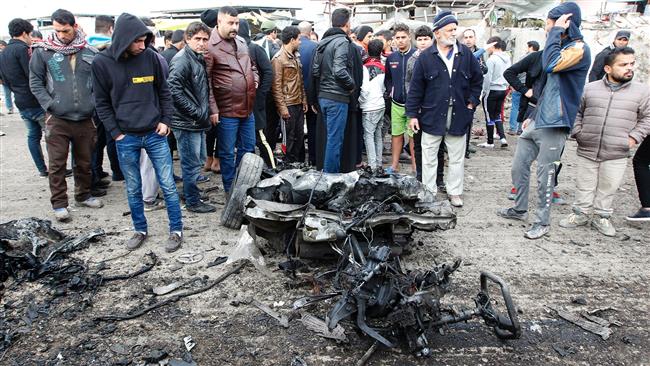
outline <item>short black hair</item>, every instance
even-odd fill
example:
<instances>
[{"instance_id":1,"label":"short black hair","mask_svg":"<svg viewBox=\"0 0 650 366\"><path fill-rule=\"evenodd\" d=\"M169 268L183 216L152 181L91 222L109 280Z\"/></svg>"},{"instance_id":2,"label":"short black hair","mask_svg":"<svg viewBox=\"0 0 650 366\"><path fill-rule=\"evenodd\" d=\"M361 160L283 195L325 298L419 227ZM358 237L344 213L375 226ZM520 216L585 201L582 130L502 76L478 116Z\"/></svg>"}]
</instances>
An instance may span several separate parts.
<instances>
[{"instance_id":1,"label":"short black hair","mask_svg":"<svg viewBox=\"0 0 650 366\"><path fill-rule=\"evenodd\" d=\"M494 47L497 49L501 50L505 50L506 48L506 43L501 38L497 36L493 36L488 39L486 43L495 43Z\"/></svg>"},{"instance_id":2,"label":"short black hair","mask_svg":"<svg viewBox=\"0 0 650 366\"><path fill-rule=\"evenodd\" d=\"M606 56L605 61L605 65L612 66L613 66L618 55L622 54L624 55L635 54L635 52L633 48L629 47L625 46L627 47L622 47L616 48L613 50Z\"/></svg>"},{"instance_id":3,"label":"short black hair","mask_svg":"<svg viewBox=\"0 0 650 366\"><path fill-rule=\"evenodd\" d=\"M11 20L8 26L9 33L11 37L18 37L25 33L30 34L33 30L33 25L28 21L24 19L20 18L16 18Z\"/></svg>"},{"instance_id":4,"label":"short black hair","mask_svg":"<svg viewBox=\"0 0 650 366\"><path fill-rule=\"evenodd\" d=\"M163 36L164 42L171 41L172 35L173 35L173 31L171 30L165 30Z\"/></svg>"},{"instance_id":5,"label":"short black hair","mask_svg":"<svg viewBox=\"0 0 650 366\"><path fill-rule=\"evenodd\" d=\"M58 9L52 14L51 18L53 22L54 21L60 24L73 26L77 23L76 22L74 15L69 11L64 9Z\"/></svg>"},{"instance_id":6,"label":"short black hair","mask_svg":"<svg viewBox=\"0 0 650 366\"><path fill-rule=\"evenodd\" d=\"M186 39L190 39L195 35L201 32L205 32L208 36L209 37L211 33L211 31L209 27L205 24L199 21L197 21L189 24L185 31L185 35Z\"/></svg>"},{"instance_id":7,"label":"short black hair","mask_svg":"<svg viewBox=\"0 0 650 366\"><path fill-rule=\"evenodd\" d=\"M410 30L409 26L403 23L398 23L393 26L393 33L396 34L399 32L405 32L410 35Z\"/></svg>"},{"instance_id":8,"label":"short black hair","mask_svg":"<svg viewBox=\"0 0 650 366\"><path fill-rule=\"evenodd\" d=\"M115 20L112 16L104 15L98 15L95 19L95 33L105 33L109 31L111 27L114 27Z\"/></svg>"},{"instance_id":9,"label":"short black hair","mask_svg":"<svg viewBox=\"0 0 650 366\"><path fill-rule=\"evenodd\" d=\"M219 14L230 15L228 16L237 17L239 14L237 10L237 9L231 6L224 6L219 9Z\"/></svg>"},{"instance_id":10,"label":"short black hair","mask_svg":"<svg viewBox=\"0 0 650 366\"><path fill-rule=\"evenodd\" d=\"M345 26L349 22L350 18L350 12L348 9L344 8L338 8L333 11L331 17L332 27L340 28Z\"/></svg>"},{"instance_id":11,"label":"short black hair","mask_svg":"<svg viewBox=\"0 0 650 366\"><path fill-rule=\"evenodd\" d=\"M393 33L389 30L384 30L375 33L375 37L382 37L387 41L391 41L393 37Z\"/></svg>"},{"instance_id":12,"label":"short black hair","mask_svg":"<svg viewBox=\"0 0 650 366\"><path fill-rule=\"evenodd\" d=\"M380 40L378 39L374 39L369 42L368 47L368 55L371 57L380 57L384 47L384 43Z\"/></svg>"},{"instance_id":13,"label":"short black hair","mask_svg":"<svg viewBox=\"0 0 650 366\"><path fill-rule=\"evenodd\" d=\"M415 32L415 37L416 39L419 37L431 37L429 38L433 39L433 33L431 28L425 25L421 25L423 26L418 27Z\"/></svg>"},{"instance_id":14,"label":"short black hair","mask_svg":"<svg viewBox=\"0 0 650 366\"><path fill-rule=\"evenodd\" d=\"M33 30L30 35L31 35L32 38L36 38L41 39L43 38L43 36L41 32L37 30Z\"/></svg>"},{"instance_id":15,"label":"short black hair","mask_svg":"<svg viewBox=\"0 0 650 366\"><path fill-rule=\"evenodd\" d=\"M527 47L531 48L535 51L539 51L540 47L539 43L536 41L528 41L527 43Z\"/></svg>"},{"instance_id":16,"label":"short black hair","mask_svg":"<svg viewBox=\"0 0 650 366\"><path fill-rule=\"evenodd\" d=\"M290 41L298 38L300 34L300 30L295 26L288 26L283 29L281 33L281 40L284 45L285 45L291 42Z\"/></svg>"}]
</instances>

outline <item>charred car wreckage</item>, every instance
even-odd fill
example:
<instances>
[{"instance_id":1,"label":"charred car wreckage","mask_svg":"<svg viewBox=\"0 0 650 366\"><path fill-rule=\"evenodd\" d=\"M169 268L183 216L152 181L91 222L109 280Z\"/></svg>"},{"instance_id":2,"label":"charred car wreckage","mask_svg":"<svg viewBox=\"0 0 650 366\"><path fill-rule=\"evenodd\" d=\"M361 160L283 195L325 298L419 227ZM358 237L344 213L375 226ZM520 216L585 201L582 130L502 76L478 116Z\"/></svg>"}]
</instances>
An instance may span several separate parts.
<instances>
[{"instance_id":1,"label":"charred car wreckage","mask_svg":"<svg viewBox=\"0 0 650 366\"><path fill-rule=\"evenodd\" d=\"M390 175L364 170L343 174L330 174L308 169L285 169L266 179L248 179L239 191L235 191L224 214L232 214L230 223L234 229L247 222L250 235L265 238L271 246L289 256L319 259L339 259L333 286L341 296L326 315L327 328L331 331L343 320L351 320L364 333L385 347L394 347L402 342L417 356L428 356L431 352L426 335L427 331L439 329L449 324L481 317L500 339L520 338L521 329L508 286L501 278L488 272L480 273L480 290L474 300L475 308L460 310L442 304L442 297L450 290L452 273L460 267L461 261L436 266L424 272L406 272L401 265L400 255L409 253L414 230L429 231L453 229L456 224L456 217L448 201L435 201L434 195L413 177L405 175ZM261 168L250 169L250 165L240 168L259 177ZM490 296L490 284L496 285L500 293L498 297Z\"/></svg>"}]
</instances>

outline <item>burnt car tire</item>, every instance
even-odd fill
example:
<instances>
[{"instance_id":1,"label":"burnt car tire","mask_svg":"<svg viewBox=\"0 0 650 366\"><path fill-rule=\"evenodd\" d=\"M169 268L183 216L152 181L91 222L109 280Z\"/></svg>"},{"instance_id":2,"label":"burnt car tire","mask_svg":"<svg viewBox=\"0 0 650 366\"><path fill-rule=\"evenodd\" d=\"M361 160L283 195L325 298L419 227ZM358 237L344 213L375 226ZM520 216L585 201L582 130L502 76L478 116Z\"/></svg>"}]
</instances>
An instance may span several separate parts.
<instances>
[{"instance_id":1,"label":"burnt car tire","mask_svg":"<svg viewBox=\"0 0 650 366\"><path fill-rule=\"evenodd\" d=\"M230 198L227 203L222 212L220 219L222 226L233 229L240 229L244 218L244 203L247 196L247 191L250 186L238 186L232 190Z\"/></svg>"},{"instance_id":2,"label":"burnt car tire","mask_svg":"<svg viewBox=\"0 0 650 366\"><path fill-rule=\"evenodd\" d=\"M246 153L242 158L237 171L232 187L242 187L240 186L252 187L256 185L260 182L264 166L264 162L261 157L253 153Z\"/></svg>"}]
</instances>

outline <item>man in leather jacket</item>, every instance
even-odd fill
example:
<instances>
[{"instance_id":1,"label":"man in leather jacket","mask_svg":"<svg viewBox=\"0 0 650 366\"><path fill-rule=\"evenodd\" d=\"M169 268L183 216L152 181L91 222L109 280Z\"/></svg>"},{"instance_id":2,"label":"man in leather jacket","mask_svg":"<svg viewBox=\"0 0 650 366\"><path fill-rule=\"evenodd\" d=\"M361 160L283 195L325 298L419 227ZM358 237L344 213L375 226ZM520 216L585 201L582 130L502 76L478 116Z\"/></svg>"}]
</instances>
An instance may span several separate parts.
<instances>
[{"instance_id":1,"label":"man in leather jacket","mask_svg":"<svg viewBox=\"0 0 650 366\"><path fill-rule=\"evenodd\" d=\"M172 60L168 82L174 102L175 112L172 119L171 127L176 138L182 171L183 187L187 211L201 213L214 212L217 208L201 201L197 181L202 166L206 158L205 132L210 128L209 104L209 89L205 61L203 55L206 51L211 30L201 22L192 22L185 31L186 45ZM216 124L216 119L211 123Z\"/></svg>"}]
</instances>

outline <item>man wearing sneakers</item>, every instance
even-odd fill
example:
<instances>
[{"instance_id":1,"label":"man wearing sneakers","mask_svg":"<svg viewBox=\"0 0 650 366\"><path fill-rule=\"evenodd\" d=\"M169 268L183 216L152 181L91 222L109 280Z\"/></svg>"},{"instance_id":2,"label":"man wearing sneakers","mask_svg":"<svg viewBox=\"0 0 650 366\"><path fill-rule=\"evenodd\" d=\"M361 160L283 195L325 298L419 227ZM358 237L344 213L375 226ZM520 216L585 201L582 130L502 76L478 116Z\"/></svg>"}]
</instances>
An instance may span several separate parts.
<instances>
[{"instance_id":1,"label":"man wearing sneakers","mask_svg":"<svg viewBox=\"0 0 650 366\"><path fill-rule=\"evenodd\" d=\"M646 137L637 150L633 158L633 169L640 201L641 201L641 207L635 214L627 216L626 219L633 222L640 221L650 222L650 138Z\"/></svg>"},{"instance_id":2,"label":"man wearing sneakers","mask_svg":"<svg viewBox=\"0 0 650 366\"><path fill-rule=\"evenodd\" d=\"M650 87L639 82L633 81L635 62L634 50L628 47L616 49L606 56L604 69L607 75L602 79L588 84L585 89L572 133L578 143L577 156L576 200L573 205L573 212L566 218L560 221L560 227L571 228L585 225L591 222L591 226L604 235L615 236L616 230L611 222L613 196L623 182L630 150L644 140L650 131ZM591 218L592 208L595 215Z\"/></svg>"},{"instance_id":3,"label":"man wearing sneakers","mask_svg":"<svg viewBox=\"0 0 650 366\"><path fill-rule=\"evenodd\" d=\"M144 214L140 160L143 148L150 159L163 192L169 220L170 234L164 250L172 252L180 248L182 241L182 232L183 226L179 200L173 176L172 161L167 140L174 109L172 97L167 85L166 64L150 46L154 39L154 35L138 17L124 13L117 18L112 44L98 55L92 65L93 84L97 113L103 122L106 129L115 140L121 169L125 177L128 201L135 232L126 245L129 250L133 250L141 246L148 234L147 222Z\"/></svg>"},{"instance_id":4,"label":"man wearing sneakers","mask_svg":"<svg viewBox=\"0 0 650 366\"><path fill-rule=\"evenodd\" d=\"M490 46L486 50L489 55L487 62L487 66L488 72L484 75L482 97L482 103L487 120L486 119L487 142L478 145L479 147L490 148L494 148L494 134L495 126L500 138L501 147L508 147L501 114L505 100L508 83L504 77L504 71L510 67L511 63L509 55L505 53L506 43L499 37L490 37L487 42Z\"/></svg>"},{"instance_id":5,"label":"man wearing sneakers","mask_svg":"<svg viewBox=\"0 0 650 366\"><path fill-rule=\"evenodd\" d=\"M572 128L579 106L590 62L590 52L580 31L581 13L579 6L573 2L565 2L550 10L546 22L547 40L542 56L542 70L547 73L547 80L535 114L531 120L526 120L523 132L519 139L512 166L512 180L516 189L515 207L497 210L497 215L510 219L526 220L528 208L528 197L530 181L530 169L533 161L537 160L537 192L538 196L537 203L536 220L523 237L530 239L539 239L550 231L550 213L556 173L568 134Z\"/></svg>"},{"instance_id":6,"label":"man wearing sneakers","mask_svg":"<svg viewBox=\"0 0 650 366\"><path fill-rule=\"evenodd\" d=\"M68 202L66 178L66 164L70 145L75 161L74 169L75 191L75 199L77 205L100 209L103 205L102 201L91 195L92 176L91 171L91 161L96 139L96 129L91 118L94 110L94 104L92 99L91 64L97 52L95 48L88 46L83 32L76 23L74 15L67 10L59 9L52 14L53 32L45 41L33 45L34 49L29 65L30 75L30 89L46 113L45 124L45 135L49 161L49 182L51 194L51 202L56 220L67 221L71 218L68 209Z\"/></svg>"}]
</instances>

